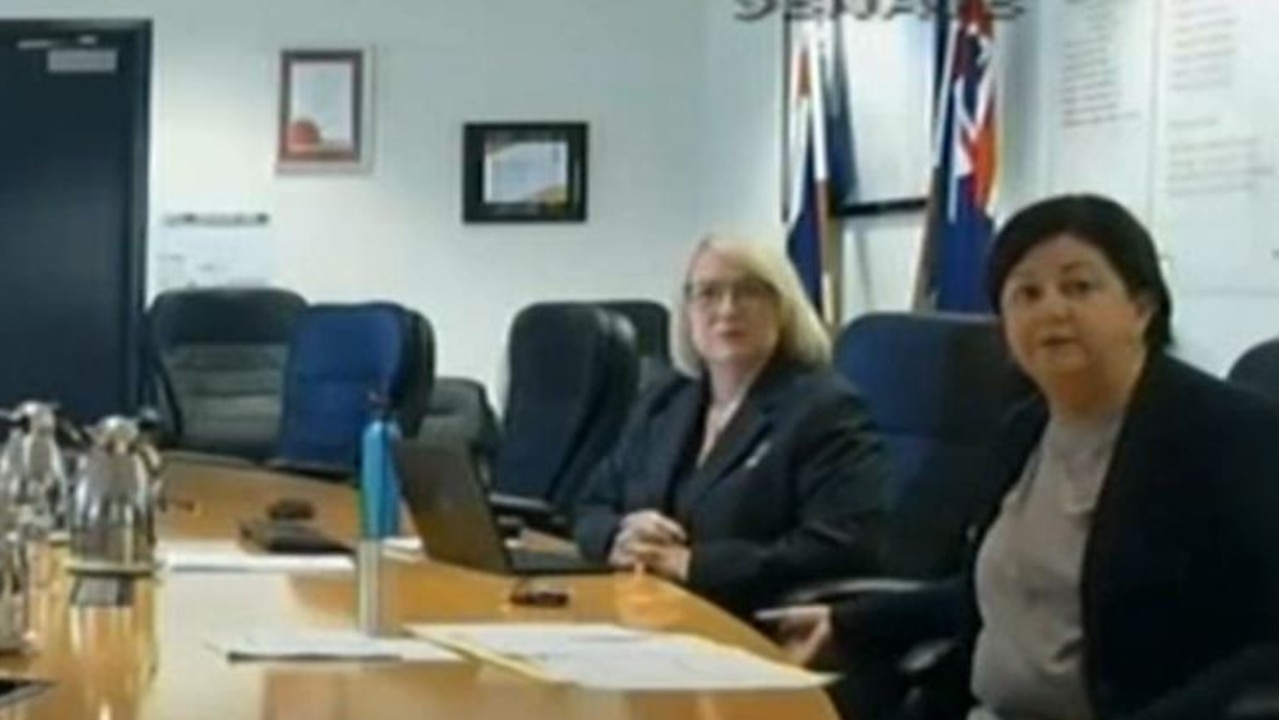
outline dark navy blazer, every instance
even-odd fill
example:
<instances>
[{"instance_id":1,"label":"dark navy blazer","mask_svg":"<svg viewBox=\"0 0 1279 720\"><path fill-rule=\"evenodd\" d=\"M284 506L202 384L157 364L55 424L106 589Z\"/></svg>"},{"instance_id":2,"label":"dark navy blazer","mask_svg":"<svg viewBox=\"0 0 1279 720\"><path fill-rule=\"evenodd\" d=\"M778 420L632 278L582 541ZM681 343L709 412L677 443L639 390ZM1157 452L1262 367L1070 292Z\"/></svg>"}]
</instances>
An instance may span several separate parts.
<instances>
[{"instance_id":1,"label":"dark navy blazer","mask_svg":"<svg viewBox=\"0 0 1279 720\"><path fill-rule=\"evenodd\" d=\"M889 468L883 446L871 428L863 402L848 383L834 373L777 362L765 369L701 466L694 468L708 395L706 381L677 376L639 400L615 449L596 469L576 513L575 537L583 554L600 560L608 555L622 515L652 508L672 516L689 533L691 554L688 587L742 615L777 599L778 595L813 580L872 570L878 555L882 487Z\"/></svg>"}]
</instances>

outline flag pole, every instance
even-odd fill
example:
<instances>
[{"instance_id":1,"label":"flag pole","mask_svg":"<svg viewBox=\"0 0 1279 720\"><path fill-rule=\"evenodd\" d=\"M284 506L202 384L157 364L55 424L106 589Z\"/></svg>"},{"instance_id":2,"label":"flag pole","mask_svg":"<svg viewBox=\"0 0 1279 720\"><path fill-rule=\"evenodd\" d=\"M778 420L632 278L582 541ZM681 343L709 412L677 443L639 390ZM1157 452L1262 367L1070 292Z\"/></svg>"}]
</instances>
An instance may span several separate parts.
<instances>
[{"instance_id":1,"label":"flag pole","mask_svg":"<svg viewBox=\"0 0 1279 720\"><path fill-rule=\"evenodd\" d=\"M932 275L936 260L936 247L938 239L938 221L939 191L938 170L931 172L924 217L924 225L914 284L912 310L921 311L930 309L934 303L931 297Z\"/></svg>"},{"instance_id":2,"label":"flag pole","mask_svg":"<svg viewBox=\"0 0 1279 720\"><path fill-rule=\"evenodd\" d=\"M943 167L941 160L946 149L943 145L947 139L946 129L949 113L950 76L953 72L956 34L952 24L955 20L945 8L941 6L935 19L938 24L938 40L935 45L941 55L935 66L935 80L933 113L932 162L925 211L925 225L923 230L914 286L913 309L917 311L929 309L935 306L935 298L931 297L933 274L936 269L939 242L943 239L940 230L942 214L946 209L942 207L943 189L941 174Z\"/></svg>"},{"instance_id":3,"label":"flag pole","mask_svg":"<svg viewBox=\"0 0 1279 720\"><path fill-rule=\"evenodd\" d=\"M842 268L839 259L839 239L835 222L830 211L830 184L825 125L826 113L823 96L821 31L820 23L808 27L805 39L807 47L808 76L810 80L811 102L809 109L809 119L812 135L815 177L815 210L818 224L821 304L822 318L830 332L837 331L842 315Z\"/></svg>"}]
</instances>

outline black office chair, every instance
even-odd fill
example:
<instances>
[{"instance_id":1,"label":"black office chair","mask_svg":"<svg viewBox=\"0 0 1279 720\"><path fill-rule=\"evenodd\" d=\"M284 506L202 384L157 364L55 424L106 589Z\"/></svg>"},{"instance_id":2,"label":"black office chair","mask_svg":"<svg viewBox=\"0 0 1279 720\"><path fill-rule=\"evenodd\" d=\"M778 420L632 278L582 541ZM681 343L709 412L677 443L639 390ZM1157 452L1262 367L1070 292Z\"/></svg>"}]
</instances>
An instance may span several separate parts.
<instances>
[{"instance_id":1,"label":"black office chair","mask_svg":"<svg viewBox=\"0 0 1279 720\"><path fill-rule=\"evenodd\" d=\"M588 475L613 445L638 388L638 363L629 323L591 303L537 303L522 310L513 321L508 343L509 365L508 397L503 418L502 441L493 472L492 500L499 515L518 516L532 528L567 536L573 511Z\"/></svg>"},{"instance_id":2,"label":"black office chair","mask_svg":"<svg viewBox=\"0 0 1279 720\"><path fill-rule=\"evenodd\" d=\"M183 449L262 460L273 452L280 415L284 370L290 336L307 303L300 295L283 289L239 289L215 288L171 291L160 294L151 305L147 318L151 380L149 384L159 409L166 443Z\"/></svg>"},{"instance_id":3,"label":"black office chair","mask_svg":"<svg viewBox=\"0 0 1279 720\"><path fill-rule=\"evenodd\" d=\"M431 401L435 394L436 372L436 350L433 326L426 316L415 310L407 309L409 320L410 345L406 359L406 374L403 393L395 415L403 437L413 437L419 433L421 424L428 415Z\"/></svg>"},{"instance_id":4,"label":"black office chair","mask_svg":"<svg viewBox=\"0 0 1279 720\"><path fill-rule=\"evenodd\" d=\"M673 371L669 349L670 313L664 305L650 300L615 300L598 302L600 306L622 316L631 323L635 332L636 346L640 364L640 388L641 392L669 376Z\"/></svg>"},{"instance_id":5,"label":"black office chair","mask_svg":"<svg viewBox=\"0 0 1279 720\"><path fill-rule=\"evenodd\" d=\"M495 458L500 444L500 432L497 419L488 399L483 385L473 379L457 377L438 377L435 383L426 414L421 423L417 435L420 439L458 441L464 443L478 460L485 464L491 464Z\"/></svg>"},{"instance_id":6,"label":"black office chair","mask_svg":"<svg viewBox=\"0 0 1279 720\"><path fill-rule=\"evenodd\" d=\"M1279 402L1279 338L1262 342L1248 349L1234 364L1228 372L1228 378L1231 382L1258 392L1274 400Z\"/></svg>"}]
</instances>

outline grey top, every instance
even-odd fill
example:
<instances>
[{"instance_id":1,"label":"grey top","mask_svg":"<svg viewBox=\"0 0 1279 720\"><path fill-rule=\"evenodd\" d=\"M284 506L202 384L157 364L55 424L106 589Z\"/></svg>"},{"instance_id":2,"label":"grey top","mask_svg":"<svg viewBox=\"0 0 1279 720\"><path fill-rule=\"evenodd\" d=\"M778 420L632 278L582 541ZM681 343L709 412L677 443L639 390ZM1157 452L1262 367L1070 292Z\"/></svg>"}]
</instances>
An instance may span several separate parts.
<instances>
[{"instance_id":1,"label":"grey top","mask_svg":"<svg viewBox=\"0 0 1279 720\"><path fill-rule=\"evenodd\" d=\"M984 626L977 640L973 664L972 690L980 705L969 720L1091 720L1092 714L1083 676L1080 583L1083 555L1095 505L1111 459L1120 424L1119 416L1099 422L1073 423L1051 420L1025 467L1019 481L1005 497L998 516L979 550L976 567L976 595Z\"/></svg>"}]
</instances>

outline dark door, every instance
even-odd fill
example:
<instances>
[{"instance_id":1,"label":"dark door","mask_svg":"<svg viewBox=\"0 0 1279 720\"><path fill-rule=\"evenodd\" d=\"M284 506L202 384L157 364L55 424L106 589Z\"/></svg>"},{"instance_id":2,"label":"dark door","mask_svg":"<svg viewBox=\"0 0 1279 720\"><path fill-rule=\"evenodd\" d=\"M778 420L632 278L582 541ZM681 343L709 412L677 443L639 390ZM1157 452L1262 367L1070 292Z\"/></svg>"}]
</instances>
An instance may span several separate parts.
<instances>
[{"instance_id":1,"label":"dark door","mask_svg":"<svg viewBox=\"0 0 1279 720\"><path fill-rule=\"evenodd\" d=\"M145 23L120 24L0 22L0 406L9 406L25 398L56 400L74 418L85 423L108 413L134 411L137 399L143 283L150 27Z\"/></svg>"}]
</instances>

